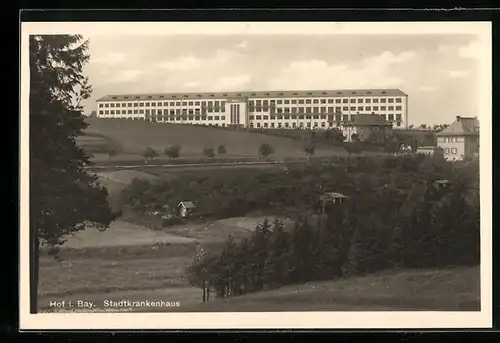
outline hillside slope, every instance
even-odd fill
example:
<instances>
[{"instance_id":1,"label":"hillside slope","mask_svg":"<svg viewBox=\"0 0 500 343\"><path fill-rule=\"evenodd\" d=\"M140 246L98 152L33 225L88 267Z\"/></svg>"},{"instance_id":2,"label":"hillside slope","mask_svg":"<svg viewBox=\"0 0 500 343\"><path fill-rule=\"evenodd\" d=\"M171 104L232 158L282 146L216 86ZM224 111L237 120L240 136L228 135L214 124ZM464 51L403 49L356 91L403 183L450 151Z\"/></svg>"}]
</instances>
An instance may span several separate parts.
<instances>
[{"instance_id":1,"label":"hillside slope","mask_svg":"<svg viewBox=\"0 0 500 343\"><path fill-rule=\"evenodd\" d=\"M227 157L257 157L259 146L264 143L272 145L275 151L273 156L279 158L297 156L304 156L304 142L298 141L288 138L270 136L265 134L242 131L236 131L218 128L156 123L150 123L142 121L103 119L88 118L89 127L85 131L86 135L78 140L85 147L91 147L95 150L96 145L109 143L116 144L121 154L140 154L148 146L154 148L161 154L166 147L177 144L182 146L181 157L197 158L202 156L202 149L207 148L216 148L220 145L225 145L227 152ZM343 149L332 147L322 147L317 149L316 155L329 155L340 152L345 153Z\"/></svg>"},{"instance_id":2,"label":"hillside slope","mask_svg":"<svg viewBox=\"0 0 500 343\"><path fill-rule=\"evenodd\" d=\"M479 268L464 268L460 267L444 270L417 270L381 273L362 277L355 277L337 281L313 282L308 284L287 286L280 289L258 292L237 297L220 300L216 299L204 304L182 308L181 311L192 312L204 311L231 312L248 311L252 312L279 311L384 311L392 310L407 311L455 311L459 310L474 311L480 311L480 277Z\"/></svg>"}]
</instances>

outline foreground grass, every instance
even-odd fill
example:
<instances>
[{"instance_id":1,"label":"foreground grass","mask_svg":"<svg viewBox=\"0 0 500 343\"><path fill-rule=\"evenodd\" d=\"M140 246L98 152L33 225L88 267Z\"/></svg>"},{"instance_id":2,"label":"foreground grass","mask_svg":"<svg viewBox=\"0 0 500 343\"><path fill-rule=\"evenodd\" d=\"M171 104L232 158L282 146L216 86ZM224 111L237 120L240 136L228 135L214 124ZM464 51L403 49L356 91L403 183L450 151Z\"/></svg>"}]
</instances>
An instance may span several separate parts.
<instances>
[{"instance_id":1,"label":"foreground grass","mask_svg":"<svg viewBox=\"0 0 500 343\"><path fill-rule=\"evenodd\" d=\"M199 305L184 307L179 310L189 312L213 311L224 312L252 311L256 312L273 311L341 311L356 310L373 311L377 310L440 311L454 311L459 310L480 311L480 279L479 268L454 268L446 270L426 270L394 271L362 277L354 277L339 281L315 282L302 285L287 286L280 289L265 291L227 299L213 301Z\"/></svg>"}]
</instances>

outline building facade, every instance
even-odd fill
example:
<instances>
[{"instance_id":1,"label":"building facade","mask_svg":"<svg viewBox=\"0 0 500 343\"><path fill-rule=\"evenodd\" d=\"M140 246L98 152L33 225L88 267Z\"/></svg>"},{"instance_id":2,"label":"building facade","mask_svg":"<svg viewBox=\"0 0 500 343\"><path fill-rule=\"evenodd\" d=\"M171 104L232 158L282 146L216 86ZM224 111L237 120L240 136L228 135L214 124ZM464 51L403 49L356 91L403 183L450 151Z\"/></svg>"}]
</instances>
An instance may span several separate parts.
<instances>
[{"instance_id":1,"label":"building facade","mask_svg":"<svg viewBox=\"0 0 500 343\"><path fill-rule=\"evenodd\" d=\"M479 122L476 117L472 118L468 117L463 117L457 116L455 121L444 129L436 134L438 147L442 148L446 160L453 161L457 161L476 158L479 153Z\"/></svg>"},{"instance_id":2,"label":"building facade","mask_svg":"<svg viewBox=\"0 0 500 343\"><path fill-rule=\"evenodd\" d=\"M343 134L346 138L346 142L350 142L354 140L353 138L356 137L356 140L362 141L370 141L376 143L384 143L392 134L393 124L392 124L380 115L374 114L360 114L355 116L352 120L342 125L340 129L342 130Z\"/></svg>"},{"instance_id":3,"label":"building facade","mask_svg":"<svg viewBox=\"0 0 500 343\"><path fill-rule=\"evenodd\" d=\"M144 120L158 122L180 124L192 124L216 126L235 126L255 128L324 129L339 127L353 120L360 114L377 114L392 124L395 129L407 128L408 118L408 95L398 89L373 89L369 90L293 91L234 92L222 93L185 93L109 95L97 100L97 117Z\"/></svg>"}]
</instances>

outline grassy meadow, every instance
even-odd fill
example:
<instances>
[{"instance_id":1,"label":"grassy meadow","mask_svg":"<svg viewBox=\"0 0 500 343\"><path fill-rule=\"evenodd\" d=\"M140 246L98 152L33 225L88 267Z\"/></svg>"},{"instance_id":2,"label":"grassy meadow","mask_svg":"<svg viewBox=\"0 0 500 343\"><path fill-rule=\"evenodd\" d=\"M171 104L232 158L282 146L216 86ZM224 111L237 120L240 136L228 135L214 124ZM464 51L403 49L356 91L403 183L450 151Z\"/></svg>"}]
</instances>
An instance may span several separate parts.
<instances>
[{"instance_id":1,"label":"grassy meadow","mask_svg":"<svg viewBox=\"0 0 500 343\"><path fill-rule=\"evenodd\" d=\"M166 148L173 145L178 145L182 147L180 159L204 160L203 148L213 148L217 150L218 145L225 145L227 153L223 157L230 159L254 159L259 157L258 150L262 144L268 143L275 149L271 157L277 159L289 157L304 156L306 142L283 137L278 137L261 133L233 130L211 127L201 127L190 125L180 125L160 123L150 123L140 120L101 119L87 118L86 120L89 126L85 131L85 135L77 139L78 143L93 155L94 161L110 161L108 151L111 146L118 152L111 159L115 161L133 161L142 160L142 153L147 146L156 150L160 155L158 160L167 160L163 153ZM346 154L343 148L324 145L316 148L315 156L330 156L334 154Z\"/></svg>"}]
</instances>

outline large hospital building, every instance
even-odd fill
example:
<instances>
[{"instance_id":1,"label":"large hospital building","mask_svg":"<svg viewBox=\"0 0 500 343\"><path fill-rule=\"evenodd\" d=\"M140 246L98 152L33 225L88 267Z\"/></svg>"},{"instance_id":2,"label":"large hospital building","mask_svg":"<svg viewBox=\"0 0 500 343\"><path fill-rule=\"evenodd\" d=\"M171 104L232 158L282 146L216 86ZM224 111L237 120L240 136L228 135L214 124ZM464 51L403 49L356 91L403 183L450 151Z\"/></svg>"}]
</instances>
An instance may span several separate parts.
<instances>
[{"instance_id":1,"label":"large hospital building","mask_svg":"<svg viewBox=\"0 0 500 343\"><path fill-rule=\"evenodd\" d=\"M197 93L137 94L107 95L97 100L97 118L137 119L156 122L182 124L192 124L216 126L236 126L256 128L325 129L339 127L348 122L354 121L357 114L376 114L391 123L394 129L407 128L408 118L408 95L398 89L353 89L350 90L300 91L280 91Z\"/></svg>"}]
</instances>

